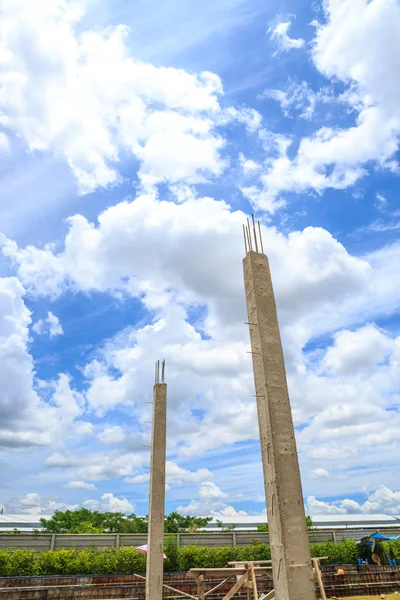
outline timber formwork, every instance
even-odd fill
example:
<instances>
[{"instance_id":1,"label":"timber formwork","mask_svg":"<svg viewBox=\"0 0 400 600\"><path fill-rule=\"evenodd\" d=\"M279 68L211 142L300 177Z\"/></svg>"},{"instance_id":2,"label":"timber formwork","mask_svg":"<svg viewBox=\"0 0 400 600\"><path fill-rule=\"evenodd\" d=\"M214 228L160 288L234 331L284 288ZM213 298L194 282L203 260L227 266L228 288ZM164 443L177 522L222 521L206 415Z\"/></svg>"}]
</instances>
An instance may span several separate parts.
<instances>
[{"instance_id":1,"label":"timber formwork","mask_svg":"<svg viewBox=\"0 0 400 600\"><path fill-rule=\"evenodd\" d=\"M116 599L145 600L145 585L141 577L133 575L99 575L28 577L0 578L0 600L69 600ZM345 597L361 595L378 595L391 592L400 591L400 567L357 565L333 565L329 566L320 566L327 597ZM188 595L197 597L197 585L194 578L188 579L186 573L164 573L164 582ZM272 578L268 575L257 576L258 593L267 593L273 589ZM233 579L223 585L214 593L207 596L208 600L221 600L232 587ZM205 580L205 589L210 590L224 579L210 576ZM164 589L163 596L164 600L180 597L170 591ZM247 590L240 590L234 598L247 598ZM343 575L337 575L339 569L344 571Z\"/></svg>"}]
</instances>

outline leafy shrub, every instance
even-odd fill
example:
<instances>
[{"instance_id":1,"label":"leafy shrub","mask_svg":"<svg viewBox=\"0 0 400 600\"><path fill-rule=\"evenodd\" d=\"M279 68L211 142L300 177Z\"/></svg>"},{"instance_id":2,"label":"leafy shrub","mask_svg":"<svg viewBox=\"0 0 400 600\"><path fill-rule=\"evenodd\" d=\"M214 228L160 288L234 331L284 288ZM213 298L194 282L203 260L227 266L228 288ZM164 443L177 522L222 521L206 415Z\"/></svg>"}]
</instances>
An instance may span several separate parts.
<instances>
[{"instance_id":1,"label":"leafy shrub","mask_svg":"<svg viewBox=\"0 0 400 600\"><path fill-rule=\"evenodd\" d=\"M310 548L312 557L319 557L327 556L329 559L321 564L357 564L358 550L355 540L348 539L338 543L331 542L311 544Z\"/></svg>"},{"instance_id":2,"label":"leafy shrub","mask_svg":"<svg viewBox=\"0 0 400 600\"><path fill-rule=\"evenodd\" d=\"M123 574L144 573L146 568L146 556L129 547L105 549L97 549L93 547L85 550L67 549L37 553L32 550L0 550L0 576L74 575L85 574ZM177 547L174 537L167 537L165 541L165 551L168 557L164 562L165 571L187 571L192 568L209 568L222 567L231 561L270 560L270 547L258 542L248 546L224 547L201 547L192 545ZM353 539L337 543L329 542L320 544L316 543L311 545L311 556L328 556L328 564L356 564L359 547ZM390 548L400 562L400 541L391 542ZM384 544L387 551L390 545Z\"/></svg>"},{"instance_id":3,"label":"leafy shrub","mask_svg":"<svg viewBox=\"0 0 400 600\"><path fill-rule=\"evenodd\" d=\"M167 572L174 572L179 570L179 551L176 538L171 536L170 536L165 539L164 550L167 557L164 562L164 570Z\"/></svg>"}]
</instances>

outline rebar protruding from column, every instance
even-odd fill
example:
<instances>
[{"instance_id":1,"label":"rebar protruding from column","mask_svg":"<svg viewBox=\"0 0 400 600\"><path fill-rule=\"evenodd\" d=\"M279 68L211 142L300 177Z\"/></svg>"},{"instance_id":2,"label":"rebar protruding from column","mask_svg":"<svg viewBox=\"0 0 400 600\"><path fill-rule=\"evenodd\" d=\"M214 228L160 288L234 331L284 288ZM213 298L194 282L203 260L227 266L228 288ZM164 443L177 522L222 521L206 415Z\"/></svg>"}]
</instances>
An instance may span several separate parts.
<instances>
[{"instance_id":1,"label":"rebar protruding from column","mask_svg":"<svg viewBox=\"0 0 400 600\"><path fill-rule=\"evenodd\" d=\"M245 250L246 255L251 251L255 250L255 252L264 254L260 221L257 222L258 227L257 229L256 224L253 213L252 216L252 225L248 217L247 221L247 225L243 225L243 229Z\"/></svg>"},{"instance_id":2,"label":"rebar protruding from column","mask_svg":"<svg viewBox=\"0 0 400 600\"><path fill-rule=\"evenodd\" d=\"M275 595L276 600L316 600L315 592L296 444L281 339L270 270L267 256L257 251L257 244L256 251L248 251L243 261L246 298L254 376L266 500ZM253 233L257 230L253 222Z\"/></svg>"},{"instance_id":3,"label":"rebar protruding from column","mask_svg":"<svg viewBox=\"0 0 400 600\"><path fill-rule=\"evenodd\" d=\"M160 367L160 360L155 363L155 383L153 393L153 412L150 469L149 511L148 546L146 572L146 600L162 600L163 594L163 559L165 496L166 468L166 430L167 408L167 386L165 382L165 360L163 360Z\"/></svg>"},{"instance_id":4,"label":"rebar protruding from column","mask_svg":"<svg viewBox=\"0 0 400 600\"><path fill-rule=\"evenodd\" d=\"M164 359L161 364L161 372L160 369L160 360L156 361L155 366L155 385L162 383L165 383L165 359ZM161 382L160 379L160 371L161 373Z\"/></svg>"}]
</instances>

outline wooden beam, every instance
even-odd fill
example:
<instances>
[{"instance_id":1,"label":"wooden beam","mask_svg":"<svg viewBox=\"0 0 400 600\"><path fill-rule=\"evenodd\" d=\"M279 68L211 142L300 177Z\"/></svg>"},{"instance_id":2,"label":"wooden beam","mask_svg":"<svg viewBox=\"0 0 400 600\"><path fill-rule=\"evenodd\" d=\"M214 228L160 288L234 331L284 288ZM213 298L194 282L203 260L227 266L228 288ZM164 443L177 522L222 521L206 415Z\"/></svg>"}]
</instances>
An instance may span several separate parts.
<instances>
[{"instance_id":1,"label":"wooden beam","mask_svg":"<svg viewBox=\"0 0 400 600\"><path fill-rule=\"evenodd\" d=\"M236 568L221 567L223 568L193 568L188 571L188 574L197 576L200 575L211 575L209 574L218 575L225 576L225 577L229 576L233 577L238 574L242 575L246 572L246 568L240 568L234 569Z\"/></svg>"},{"instance_id":2,"label":"wooden beam","mask_svg":"<svg viewBox=\"0 0 400 600\"><path fill-rule=\"evenodd\" d=\"M230 580L230 578L226 578L221 582L219 583L214 587L205 593L204 595L205 599L207 596L215 591Z\"/></svg>"},{"instance_id":3,"label":"wooden beam","mask_svg":"<svg viewBox=\"0 0 400 600\"><path fill-rule=\"evenodd\" d=\"M314 566L316 576L318 584L320 590L321 598L323 600L327 600L324 586L321 573L319 566L319 558L312 558L312 562Z\"/></svg>"},{"instance_id":4,"label":"wooden beam","mask_svg":"<svg viewBox=\"0 0 400 600\"><path fill-rule=\"evenodd\" d=\"M261 560L257 561L231 561L226 564L231 565L240 565L251 564L255 565L264 564L272 564L272 560Z\"/></svg>"},{"instance_id":5,"label":"wooden beam","mask_svg":"<svg viewBox=\"0 0 400 600\"><path fill-rule=\"evenodd\" d=\"M254 599L254 600L258 600L258 594L256 578L256 577L253 565L251 568L251 576L253 584L253 588L254 592L253 591Z\"/></svg>"},{"instance_id":6,"label":"wooden beam","mask_svg":"<svg viewBox=\"0 0 400 600\"><path fill-rule=\"evenodd\" d=\"M273 600L275 597L275 591L274 589L270 591L270 592L263 596L263 600Z\"/></svg>"},{"instance_id":7,"label":"wooden beam","mask_svg":"<svg viewBox=\"0 0 400 600\"><path fill-rule=\"evenodd\" d=\"M204 600L205 596L204 589L204 577L205 576L201 575L196 578L197 588L197 595L199 599L200 600Z\"/></svg>"},{"instance_id":8,"label":"wooden beam","mask_svg":"<svg viewBox=\"0 0 400 600\"><path fill-rule=\"evenodd\" d=\"M191 576L196 577L200 575L212 575L226 577L231 576L232 578L238 575L242 575L248 570L244 568L203 568L205 569L195 568L191 569L187 572L187 576ZM258 567L254 566L255 572L259 573L263 573L272 570L272 566L262 566Z\"/></svg>"},{"instance_id":9,"label":"wooden beam","mask_svg":"<svg viewBox=\"0 0 400 600\"><path fill-rule=\"evenodd\" d=\"M223 600L230 600L236 593L245 583L247 580L248 575L247 571L246 571L230 590L222 599Z\"/></svg>"},{"instance_id":10,"label":"wooden beam","mask_svg":"<svg viewBox=\"0 0 400 600\"><path fill-rule=\"evenodd\" d=\"M193 600L198 600L198 597L194 596L182 591L167 585L163 583L163 587L165 587L165 588L178 593L183 596L187 597ZM136 574L134 574L134 576L146 581L146 577Z\"/></svg>"},{"instance_id":11,"label":"wooden beam","mask_svg":"<svg viewBox=\"0 0 400 600\"><path fill-rule=\"evenodd\" d=\"M179 594L189 598L193 600L198 600L198 597L194 596L191 595L187 593L177 589L165 584L163 584L163 587L171 591L176 592Z\"/></svg>"}]
</instances>

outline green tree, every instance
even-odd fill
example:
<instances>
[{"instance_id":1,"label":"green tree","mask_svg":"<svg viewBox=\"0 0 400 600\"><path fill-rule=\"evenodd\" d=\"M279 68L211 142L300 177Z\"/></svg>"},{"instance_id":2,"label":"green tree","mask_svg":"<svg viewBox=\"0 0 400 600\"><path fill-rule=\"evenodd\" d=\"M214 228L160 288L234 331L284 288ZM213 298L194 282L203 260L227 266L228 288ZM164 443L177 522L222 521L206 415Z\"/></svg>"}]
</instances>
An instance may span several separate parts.
<instances>
[{"instance_id":1,"label":"green tree","mask_svg":"<svg viewBox=\"0 0 400 600\"><path fill-rule=\"evenodd\" d=\"M185 532L189 531L194 532L206 527L206 525L213 519L210 517L205 517L187 516L181 515L175 511L165 517L164 523L165 523L164 527L165 533L176 533Z\"/></svg>"},{"instance_id":2,"label":"green tree","mask_svg":"<svg viewBox=\"0 0 400 600\"><path fill-rule=\"evenodd\" d=\"M44 532L49 533L147 533L148 529L148 517L140 517L134 514L128 515L121 513L117 513L93 511L85 508L81 508L74 511L56 511L50 519L41 518L40 521ZM165 517L165 533L194 532L204 527L213 519L206 517L186 516L173 512Z\"/></svg>"},{"instance_id":3,"label":"green tree","mask_svg":"<svg viewBox=\"0 0 400 600\"><path fill-rule=\"evenodd\" d=\"M217 526L224 532L228 532L236 530L237 524L232 524L224 526L223 522L221 520L217 520Z\"/></svg>"},{"instance_id":4,"label":"green tree","mask_svg":"<svg viewBox=\"0 0 400 600\"><path fill-rule=\"evenodd\" d=\"M310 515L306 515L306 520L307 530L313 530L313 521L311 516Z\"/></svg>"},{"instance_id":5,"label":"green tree","mask_svg":"<svg viewBox=\"0 0 400 600\"><path fill-rule=\"evenodd\" d=\"M146 517L137 517L134 513L128 516L123 513L117 513L93 511L83 508L73 511L56 511L50 519L40 519L44 531L50 533L146 533L148 526Z\"/></svg>"},{"instance_id":6,"label":"green tree","mask_svg":"<svg viewBox=\"0 0 400 600\"><path fill-rule=\"evenodd\" d=\"M311 516L310 515L306 515L306 522L307 530L313 530L313 521ZM257 526L257 531L260 532L269 532L268 523L265 523Z\"/></svg>"}]
</instances>

